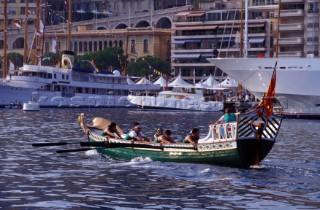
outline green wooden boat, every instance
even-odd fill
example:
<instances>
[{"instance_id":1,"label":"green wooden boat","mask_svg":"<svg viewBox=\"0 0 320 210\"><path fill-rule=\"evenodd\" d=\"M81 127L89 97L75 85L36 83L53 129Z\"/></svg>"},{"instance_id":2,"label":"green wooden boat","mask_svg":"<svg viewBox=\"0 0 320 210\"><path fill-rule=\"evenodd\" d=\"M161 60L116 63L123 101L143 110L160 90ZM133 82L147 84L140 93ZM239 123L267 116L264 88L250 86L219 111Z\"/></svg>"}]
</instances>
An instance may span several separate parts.
<instances>
[{"instance_id":1,"label":"green wooden boat","mask_svg":"<svg viewBox=\"0 0 320 210\"><path fill-rule=\"evenodd\" d=\"M87 146L94 146L99 153L118 159L130 160L136 157L148 157L155 161L173 162L194 163L214 164L221 165L239 167L248 167L252 165L259 164L268 154L274 145L282 120L282 116L273 114L269 115L266 111L266 106L261 106L250 112L239 114L236 121L228 123L213 124L209 126L209 131L206 137L200 140L196 146L189 144L177 143L163 144L147 142L134 142L127 140L112 139L101 135L101 130L108 125L101 123L97 126L87 124L85 114L81 114L78 118L79 123L84 132L88 137L89 142ZM100 122L104 122L99 118ZM94 119L94 122L98 120ZM84 142L82 146L85 146Z\"/></svg>"}]
</instances>

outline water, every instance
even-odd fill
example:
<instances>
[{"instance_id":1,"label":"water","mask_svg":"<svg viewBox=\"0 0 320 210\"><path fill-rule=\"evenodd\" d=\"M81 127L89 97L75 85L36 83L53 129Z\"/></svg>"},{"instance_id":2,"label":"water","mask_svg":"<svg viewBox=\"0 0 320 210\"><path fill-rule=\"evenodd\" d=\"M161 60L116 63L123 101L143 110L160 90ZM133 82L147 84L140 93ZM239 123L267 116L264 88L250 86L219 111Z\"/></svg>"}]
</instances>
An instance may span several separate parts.
<instances>
[{"instance_id":1,"label":"water","mask_svg":"<svg viewBox=\"0 0 320 210\"><path fill-rule=\"evenodd\" d=\"M97 115L116 121L123 130L128 130L133 122L138 121L143 127L143 131L149 136L153 135L157 127L172 129L175 139L182 139L192 127L199 127L203 137L208 130L207 125L220 118L220 113L212 113L177 111L144 111L132 109L42 109L38 112L24 112L20 110L12 110L0 109L0 171L0 208L7 209L168 209L320 209L320 178L319 135L320 121L298 120L284 120L276 143L270 154L262 163L260 167L252 169L241 169L210 165L155 162L149 159L137 158L128 162L101 156L94 151L58 154L54 151L61 149L78 149L77 145L35 148L30 145L36 142L51 142L64 141L75 142L86 139L77 123L77 116L84 111L90 120Z\"/></svg>"}]
</instances>

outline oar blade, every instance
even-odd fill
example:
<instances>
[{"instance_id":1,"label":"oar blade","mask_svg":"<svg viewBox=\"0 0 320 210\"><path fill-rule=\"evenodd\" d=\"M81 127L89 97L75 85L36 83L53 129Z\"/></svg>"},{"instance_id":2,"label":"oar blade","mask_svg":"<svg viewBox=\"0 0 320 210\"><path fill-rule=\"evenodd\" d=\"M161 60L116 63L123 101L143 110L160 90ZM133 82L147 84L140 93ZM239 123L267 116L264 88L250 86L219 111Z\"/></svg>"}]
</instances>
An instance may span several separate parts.
<instances>
[{"instance_id":1,"label":"oar blade","mask_svg":"<svg viewBox=\"0 0 320 210\"><path fill-rule=\"evenodd\" d=\"M93 149L91 148L83 148L79 149L75 149L63 150L57 150L56 153L70 153L75 152L88 151Z\"/></svg>"}]
</instances>

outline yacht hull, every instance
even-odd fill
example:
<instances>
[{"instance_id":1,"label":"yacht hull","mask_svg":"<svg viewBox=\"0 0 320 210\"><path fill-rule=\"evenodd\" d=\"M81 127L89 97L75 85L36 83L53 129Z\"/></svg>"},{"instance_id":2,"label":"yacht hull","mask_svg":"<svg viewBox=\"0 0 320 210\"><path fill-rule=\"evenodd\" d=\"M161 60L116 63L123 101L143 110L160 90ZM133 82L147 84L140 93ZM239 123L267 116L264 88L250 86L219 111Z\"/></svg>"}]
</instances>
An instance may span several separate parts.
<instances>
[{"instance_id":1,"label":"yacht hull","mask_svg":"<svg viewBox=\"0 0 320 210\"><path fill-rule=\"evenodd\" d=\"M244 87L258 98L261 98L268 87L269 83L274 67L277 61L277 75L276 96L284 108L283 112L287 116L295 117L320 118L320 89L319 85L320 71L320 59L302 58L239 58L220 58L218 59L207 59L230 76L234 78Z\"/></svg>"}]
</instances>

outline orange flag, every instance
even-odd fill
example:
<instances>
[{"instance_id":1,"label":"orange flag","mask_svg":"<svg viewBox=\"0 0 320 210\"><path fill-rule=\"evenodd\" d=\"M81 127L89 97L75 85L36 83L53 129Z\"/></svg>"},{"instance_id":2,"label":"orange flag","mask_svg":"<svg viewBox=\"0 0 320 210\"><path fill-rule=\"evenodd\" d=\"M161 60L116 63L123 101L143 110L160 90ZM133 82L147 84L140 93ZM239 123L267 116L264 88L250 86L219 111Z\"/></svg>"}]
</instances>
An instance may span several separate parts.
<instances>
[{"instance_id":1,"label":"orange flag","mask_svg":"<svg viewBox=\"0 0 320 210\"><path fill-rule=\"evenodd\" d=\"M267 117L271 115L273 112L273 100L275 95L276 79L276 70L277 62L276 62L271 79L268 89L264 96L263 95L262 102L257 106L260 107L264 106L266 111L266 115Z\"/></svg>"}]
</instances>

